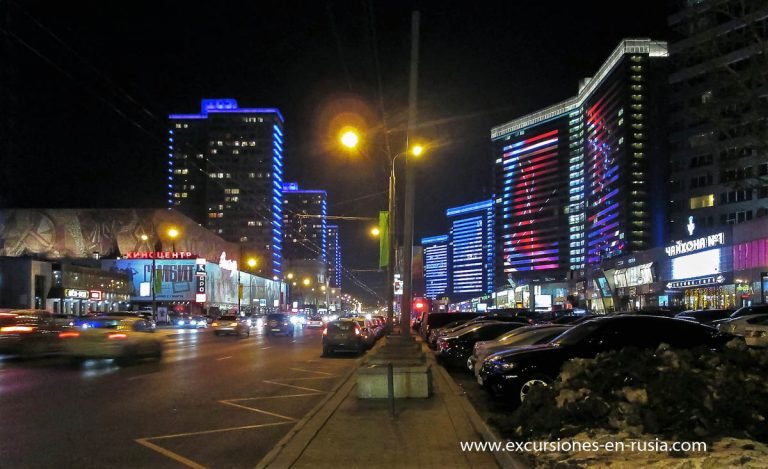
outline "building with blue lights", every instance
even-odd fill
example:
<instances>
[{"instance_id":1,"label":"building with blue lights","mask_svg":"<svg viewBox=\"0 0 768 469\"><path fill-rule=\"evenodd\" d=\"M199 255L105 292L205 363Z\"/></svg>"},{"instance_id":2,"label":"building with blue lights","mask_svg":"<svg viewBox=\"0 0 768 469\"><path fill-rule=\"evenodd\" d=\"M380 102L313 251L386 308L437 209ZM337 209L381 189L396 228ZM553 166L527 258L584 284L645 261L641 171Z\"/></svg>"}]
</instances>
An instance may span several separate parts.
<instances>
[{"instance_id":1,"label":"building with blue lights","mask_svg":"<svg viewBox=\"0 0 768 469\"><path fill-rule=\"evenodd\" d=\"M242 244L248 255L258 257L260 272L277 276L282 275L283 133L283 118L279 110L271 108L240 108L235 99L203 99L200 114L171 114L168 141L168 207L178 210L228 241Z\"/></svg>"},{"instance_id":2,"label":"building with blue lights","mask_svg":"<svg viewBox=\"0 0 768 469\"><path fill-rule=\"evenodd\" d=\"M450 284L451 300L457 301L479 295L492 293L494 288L493 282L495 241L494 236L494 200L488 200L482 202L451 208L446 211L446 215L449 221L450 230L449 239Z\"/></svg>"},{"instance_id":3,"label":"building with blue lights","mask_svg":"<svg viewBox=\"0 0 768 469\"><path fill-rule=\"evenodd\" d=\"M434 300L448 295L449 271L449 235L442 235L425 238L422 238L421 243L423 250L424 273L425 287L425 297Z\"/></svg>"},{"instance_id":4,"label":"building with blue lights","mask_svg":"<svg viewBox=\"0 0 768 469\"><path fill-rule=\"evenodd\" d=\"M329 284L331 288L341 288L342 284L342 274L341 253L339 233L339 229L338 225L328 225L328 253L327 257L328 261L328 270Z\"/></svg>"},{"instance_id":5,"label":"building with blue lights","mask_svg":"<svg viewBox=\"0 0 768 469\"><path fill-rule=\"evenodd\" d=\"M317 260L325 263L328 259L327 193L323 190L299 190L298 184L294 183L284 184L283 191L283 256L285 260Z\"/></svg>"},{"instance_id":6,"label":"building with blue lights","mask_svg":"<svg viewBox=\"0 0 768 469\"><path fill-rule=\"evenodd\" d=\"M491 137L495 154L496 254L495 281L498 288L533 281L556 281L574 277L568 273L597 267L602 260L662 245L665 237L666 191L666 136L663 131L667 47L665 42L642 39L629 39L621 42L593 77L582 80L577 96L491 129Z\"/></svg>"}]
</instances>

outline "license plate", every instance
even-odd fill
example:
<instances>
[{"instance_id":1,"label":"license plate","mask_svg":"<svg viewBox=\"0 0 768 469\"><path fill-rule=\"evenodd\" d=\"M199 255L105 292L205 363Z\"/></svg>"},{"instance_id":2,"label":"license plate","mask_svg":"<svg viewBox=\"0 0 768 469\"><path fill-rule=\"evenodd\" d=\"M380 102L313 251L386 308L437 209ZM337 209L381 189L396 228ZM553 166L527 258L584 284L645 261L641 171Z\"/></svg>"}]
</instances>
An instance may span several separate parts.
<instances>
[{"instance_id":1,"label":"license plate","mask_svg":"<svg viewBox=\"0 0 768 469\"><path fill-rule=\"evenodd\" d=\"M271 331L275 332L279 332L281 330L278 328L272 328Z\"/></svg>"}]
</instances>

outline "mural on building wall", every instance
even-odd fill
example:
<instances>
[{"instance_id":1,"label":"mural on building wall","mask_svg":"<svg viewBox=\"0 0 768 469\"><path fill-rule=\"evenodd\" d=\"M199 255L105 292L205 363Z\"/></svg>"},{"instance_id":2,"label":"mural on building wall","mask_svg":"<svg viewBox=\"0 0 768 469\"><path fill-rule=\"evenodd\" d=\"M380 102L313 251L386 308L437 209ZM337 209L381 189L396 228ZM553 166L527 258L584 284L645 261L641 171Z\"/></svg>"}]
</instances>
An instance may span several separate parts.
<instances>
[{"instance_id":1,"label":"mural on building wall","mask_svg":"<svg viewBox=\"0 0 768 469\"><path fill-rule=\"evenodd\" d=\"M128 252L145 252L169 250L188 251L215 262L222 251L238 252L238 246L223 240L180 213L164 209L13 209L0 211L0 255L13 257L32 256L49 259L74 258L91 258L97 253L100 258L112 258L124 255ZM175 241L167 237L167 230L172 226L181 233Z\"/></svg>"}]
</instances>

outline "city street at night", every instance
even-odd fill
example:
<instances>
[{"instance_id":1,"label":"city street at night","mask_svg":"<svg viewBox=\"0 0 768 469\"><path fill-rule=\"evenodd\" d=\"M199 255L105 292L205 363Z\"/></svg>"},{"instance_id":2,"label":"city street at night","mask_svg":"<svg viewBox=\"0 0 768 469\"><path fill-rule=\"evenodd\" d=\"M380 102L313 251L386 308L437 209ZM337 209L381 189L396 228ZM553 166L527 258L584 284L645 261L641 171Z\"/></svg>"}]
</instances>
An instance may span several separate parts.
<instances>
[{"instance_id":1,"label":"city street at night","mask_svg":"<svg viewBox=\"0 0 768 469\"><path fill-rule=\"evenodd\" d=\"M70 365L64 358L47 358L23 361L6 359L0 362L0 389L3 399L0 451L3 467L179 467L179 463L192 467L252 467L358 363L355 355L321 358L320 329L299 329L294 336L265 336L254 328L250 337L214 336L210 329L191 330L161 329L156 334L165 336L165 353L161 363L147 362L121 368L108 360L88 361L78 367Z\"/></svg>"}]
</instances>

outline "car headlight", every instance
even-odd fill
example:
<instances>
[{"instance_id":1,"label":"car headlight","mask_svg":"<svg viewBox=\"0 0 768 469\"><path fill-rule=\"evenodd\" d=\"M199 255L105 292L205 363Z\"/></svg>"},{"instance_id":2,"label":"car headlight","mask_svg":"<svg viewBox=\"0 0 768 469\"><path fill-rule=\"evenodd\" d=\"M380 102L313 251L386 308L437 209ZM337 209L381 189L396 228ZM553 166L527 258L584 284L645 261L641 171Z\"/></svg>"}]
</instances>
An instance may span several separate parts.
<instances>
[{"instance_id":1,"label":"car headlight","mask_svg":"<svg viewBox=\"0 0 768 469\"><path fill-rule=\"evenodd\" d=\"M183 320L179 320L178 323L178 325L184 325L185 321Z\"/></svg>"},{"instance_id":2,"label":"car headlight","mask_svg":"<svg viewBox=\"0 0 768 469\"><path fill-rule=\"evenodd\" d=\"M295 317L291 317L290 320L291 324L296 324L297 320L297 318Z\"/></svg>"},{"instance_id":3,"label":"car headlight","mask_svg":"<svg viewBox=\"0 0 768 469\"><path fill-rule=\"evenodd\" d=\"M502 370L509 370L514 369L517 365L517 363L515 362L501 362L499 365Z\"/></svg>"}]
</instances>

